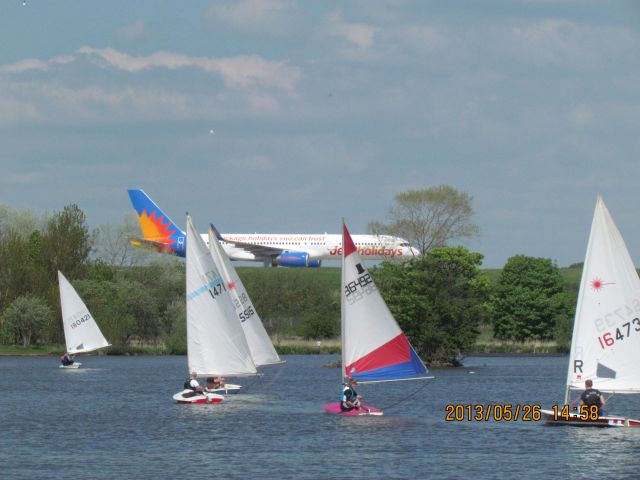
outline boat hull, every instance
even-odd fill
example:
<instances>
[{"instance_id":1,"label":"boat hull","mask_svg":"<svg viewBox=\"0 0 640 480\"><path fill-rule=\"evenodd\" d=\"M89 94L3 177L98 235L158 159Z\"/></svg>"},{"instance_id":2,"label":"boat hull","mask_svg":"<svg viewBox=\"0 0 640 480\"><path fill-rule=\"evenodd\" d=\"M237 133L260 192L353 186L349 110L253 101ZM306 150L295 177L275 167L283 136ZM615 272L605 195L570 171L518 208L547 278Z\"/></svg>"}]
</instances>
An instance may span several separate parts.
<instances>
[{"instance_id":1,"label":"boat hull","mask_svg":"<svg viewBox=\"0 0 640 480\"><path fill-rule=\"evenodd\" d=\"M342 411L340 406L340 402L336 402L324 405L323 409L328 413L333 414L344 416L383 416L383 411L369 405L362 405L361 409L356 409L344 412Z\"/></svg>"},{"instance_id":2,"label":"boat hull","mask_svg":"<svg viewBox=\"0 0 640 480\"><path fill-rule=\"evenodd\" d=\"M224 388L210 389L209 388L208 393L213 393L221 395L225 395L238 394L243 386L232 384L226 384Z\"/></svg>"},{"instance_id":3,"label":"boat hull","mask_svg":"<svg viewBox=\"0 0 640 480\"><path fill-rule=\"evenodd\" d=\"M76 362L72 363L74 364L68 365L59 365L59 368L66 369L77 369L83 364Z\"/></svg>"},{"instance_id":4,"label":"boat hull","mask_svg":"<svg viewBox=\"0 0 640 480\"><path fill-rule=\"evenodd\" d=\"M600 417L596 420L590 420L582 419L579 414L571 413L566 418L558 416L558 418L554 418L554 412L551 410L541 410L542 419L549 425L565 426L594 427L607 428L611 427L615 428L626 427L640 427L640 420L614 416L604 416Z\"/></svg>"},{"instance_id":5,"label":"boat hull","mask_svg":"<svg viewBox=\"0 0 640 480\"><path fill-rule=\"evenodd\" d=\"M173 398L177 403L182 404L215 404L220 403L224 400L224 396L217 394L213 393L201 394L196 394L191 390L186 389L182 391L175 394Z\"/></svg>"}]
</instances>

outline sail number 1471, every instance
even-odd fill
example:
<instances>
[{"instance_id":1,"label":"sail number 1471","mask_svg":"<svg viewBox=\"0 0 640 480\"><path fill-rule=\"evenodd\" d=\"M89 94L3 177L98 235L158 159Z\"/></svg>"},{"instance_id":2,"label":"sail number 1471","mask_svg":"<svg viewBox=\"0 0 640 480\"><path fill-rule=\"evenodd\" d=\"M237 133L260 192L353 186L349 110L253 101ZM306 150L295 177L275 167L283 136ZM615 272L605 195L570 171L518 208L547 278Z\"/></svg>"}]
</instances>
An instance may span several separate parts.
<instances>
[{"instance_id":1,"label":"sail number 1471","mask_svg":"<svg viewBox=\"0 0 640 480\"><path fill-rule=\"evenodd\" d=\"M633 323L633 331L640 332L640 318L633 318L632 322L626 322L620 327L616 328L615 337L613 332L607 332L602 335L598 337L598 341L602 349L605 349L607 347L611 347L617 341L621 341L630 336L632 332L631 327Z\"/></svg>"}]
</instances>

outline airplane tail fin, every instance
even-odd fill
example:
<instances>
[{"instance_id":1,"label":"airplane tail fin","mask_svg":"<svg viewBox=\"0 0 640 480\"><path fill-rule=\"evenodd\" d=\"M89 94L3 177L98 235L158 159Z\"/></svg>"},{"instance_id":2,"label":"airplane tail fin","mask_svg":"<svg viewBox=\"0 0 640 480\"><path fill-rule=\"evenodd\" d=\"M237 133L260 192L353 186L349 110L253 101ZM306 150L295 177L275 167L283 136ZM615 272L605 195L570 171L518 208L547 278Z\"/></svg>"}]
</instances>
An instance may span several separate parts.
<instances>
[{"instance_id":1,"label":"airplane tail fin","mask_svg":"<svg viewBox=\"0 0 640 480\"><path fill-rule=\"evenodd\" d=\"M151 199L143 190L137 189L129 189L128 193L142 231L143 238L132 241L132 245L149 248L166 253L172 253L180 256L184 256L185 239L185 234Z\"/></svg>"},{"instance_id":2,"label":"airplane tail fin","mask_svg":"<svg viewBox=\"0 0 640 480\"><path fill-rule=\"evenodd\" d=\"M210 223L211 230L219 241L224 241L224 240L219 231L214 225L215 224Z\"/></svg>"}]
</instances>

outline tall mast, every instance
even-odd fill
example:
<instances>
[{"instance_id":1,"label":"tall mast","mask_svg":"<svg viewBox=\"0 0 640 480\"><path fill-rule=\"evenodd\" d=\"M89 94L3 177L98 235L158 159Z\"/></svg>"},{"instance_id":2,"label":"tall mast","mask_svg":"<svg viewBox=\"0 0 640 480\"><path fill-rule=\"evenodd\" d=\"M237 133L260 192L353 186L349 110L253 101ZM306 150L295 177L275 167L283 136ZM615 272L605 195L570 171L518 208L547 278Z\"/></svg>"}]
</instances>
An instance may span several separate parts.
<instances>
[{"instance_id":1,"label":"tall mast","mask_svg":"<svg viewBox=\"0 0 640 480\"><path fill-rule=\"evenodd\" d=\"M345 287L345 237L344 232L345 228L344 223L344 218L342 218L342 253L341 258L341 284L340 288L341 302L341 364L342 380L344 383L345 377L345 370L346 366L345 359L345 293L344 289Z\"/></svg>"}]
</instances>

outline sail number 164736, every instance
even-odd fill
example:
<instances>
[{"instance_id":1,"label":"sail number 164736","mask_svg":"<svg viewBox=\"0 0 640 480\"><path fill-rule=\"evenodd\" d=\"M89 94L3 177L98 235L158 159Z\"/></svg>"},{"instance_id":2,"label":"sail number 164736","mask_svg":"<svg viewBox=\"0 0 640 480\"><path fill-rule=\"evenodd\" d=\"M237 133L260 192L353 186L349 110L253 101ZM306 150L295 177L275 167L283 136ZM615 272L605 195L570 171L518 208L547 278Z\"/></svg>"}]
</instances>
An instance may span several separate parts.
<instances>
[{"instance_id":1,"label":"sail number 164736","mask_svg":"<svg viewBox=\"0 0 640 480\"><path fill-rule=\"evenodd\" d=\"M640 332L640 318L633 318L632 322L626 322L620 327L616 328L615 332L606 332L601 336L597 337L598 342L602 349L613 346L616 341L621 341L630 336L634 332ZM633 324L633 330L631 329Z\"/></svg>"}]
</instances>

